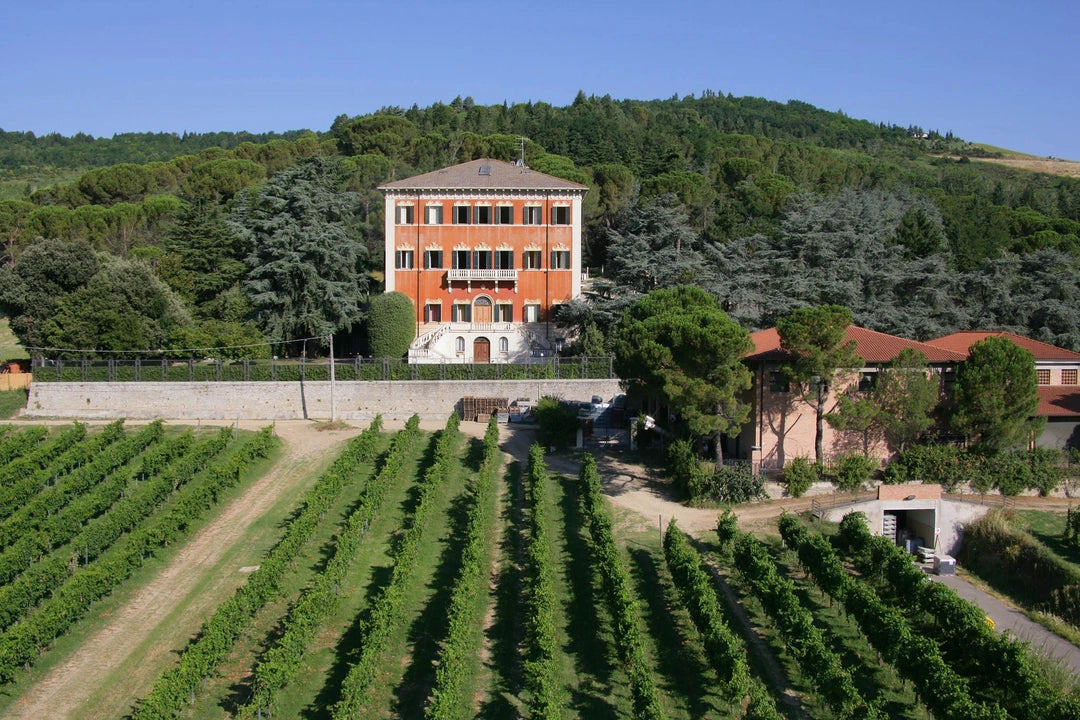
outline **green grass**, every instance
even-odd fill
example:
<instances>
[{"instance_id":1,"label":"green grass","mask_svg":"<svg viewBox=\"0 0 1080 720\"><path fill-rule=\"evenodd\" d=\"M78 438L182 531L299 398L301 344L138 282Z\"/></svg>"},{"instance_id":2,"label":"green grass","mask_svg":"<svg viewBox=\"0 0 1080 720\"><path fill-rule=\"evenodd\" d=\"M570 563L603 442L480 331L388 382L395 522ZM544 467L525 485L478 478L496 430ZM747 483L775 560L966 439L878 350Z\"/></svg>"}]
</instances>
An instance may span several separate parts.
<instances>
[{"instance_id":1,"label":"green grass","mask_svg":"<svg viewBox=\"0 0 1080 720\"><path fill-rule=\"evenodd\" d=\"M7 391L0 391L0 419L9 419L15 417L18 412L26 406L28 394L26 388Z\"/></svg>"},{"instance_id":2,"label":"green grass","mask_svg":"<svg viewBox=\"0 0 1080 720\"><path fill-rule=\"evenodd\" d=\"M17 359L25 359L29 358L28 353L22 348L13 332L11 331L8 318L4 317L0 317L0 362Z\"/></svg>"}]
</instances>

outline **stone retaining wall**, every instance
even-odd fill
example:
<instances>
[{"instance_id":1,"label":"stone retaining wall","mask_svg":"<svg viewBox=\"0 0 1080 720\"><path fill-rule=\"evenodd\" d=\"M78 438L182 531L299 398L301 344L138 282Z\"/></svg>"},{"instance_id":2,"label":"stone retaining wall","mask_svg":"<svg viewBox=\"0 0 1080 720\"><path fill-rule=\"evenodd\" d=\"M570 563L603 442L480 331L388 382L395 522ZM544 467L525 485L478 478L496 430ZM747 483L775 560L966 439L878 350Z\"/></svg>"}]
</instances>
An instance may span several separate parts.
<instances>
[{"instance_id":1,"label":"stone retaining wall","mask_svg":"<svg viewBox=\"0 0 1080 720\"><path fill-rule=\"evenodd\" d=\"M80 383L54 382L32 383L23 418L60 417L78 419L140 418L205 419L329 419L331 415L331 390L329 381L315 382L254 382L240 383L218 382L196 383L168 382ZM531 380L336 382L333 387L337 418L345 420L368 420L381 413L385 419L405 419L417 412L423 419L444 419L459 408L464 396L519 398L528 398L535 403L542 396L552 395L569 400L588 400L596 394L608 401L621 391L617 380L586 379L582 380Z\"/></svg>"}]
</instances>

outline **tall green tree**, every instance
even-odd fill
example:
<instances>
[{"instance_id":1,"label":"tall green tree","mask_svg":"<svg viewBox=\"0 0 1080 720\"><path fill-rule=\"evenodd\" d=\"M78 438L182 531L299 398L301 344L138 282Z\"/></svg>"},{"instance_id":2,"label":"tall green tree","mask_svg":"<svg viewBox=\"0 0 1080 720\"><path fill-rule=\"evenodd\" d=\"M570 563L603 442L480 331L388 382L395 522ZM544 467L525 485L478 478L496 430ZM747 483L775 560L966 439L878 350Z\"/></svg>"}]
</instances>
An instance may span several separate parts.
<instances>
[{"instance_id":1,"label":"tall green tree","mask_svg":"<svg viewBox=\"0 0 1080 720\"><path fill-rule=\"evenodd\" d=\"M47 344L43 328L56 312L61 299L86 284L100 269L99 257L87 241L66 242L50 238L33 244L21 254L10 269L6 268L0 275L0 311L9 317L12 330L25 347L42 347Z\"/></svg>"},{"instance_id":2,"label":"tall green tree","mask_svg":"<svg viewBox=\"0 0 1080 720\"><path fill-rule=\"evenodd\" d=\"M991 336L972 345L967 359L958 366L951 426L958 431L967 435L975 448L992 453L1033 442L1045 420L1036 416L1039 402L1037 378L1034 355L1002 336Z\"/></svg>"},{"instance_id":3,"label":"tall green tree","mask_svg":"<svg viewBox=\"0 0 1080 720\"><path fill-rule=\"evenodd\" d=\"M751 386L751 373L740 359L753 348L749 334L726 315L713 296L696 286L685 285L651 292L626 309L619 324L615 345L615 369L629 390L655 398L682 418L691 433L715 437L717 465L722 464L722 436L741 427L749 413L749 406L740 400L740 394Z\"/></svg>"},{"instance_id":4,"label":"tall green tree","mask_svg":"<svg viewBox=\"0 0 1080 720\"><path fill-rule=\"evenodd\" d=\"M346 231L353 212L353 194L344 190L344 178L338 161L320 156L314 156L275 176L255 193L241 195L229 224L242 242L250 243L252 250L246 259L251 271L244 285L253 303L256 318L274 341L321 336L350 329L360 319L361 307L368 285L364 264L364 247Z\"/></svg>"},{"instance_id":5,"label":"tall green tree","mask_svg":"<svg viewBox=\"0 0 1080 720\"><path fill-rule=\"evenodd\" d=\"M890 447L897 451L903 451L908 443L912 442L929 429L934 423L933 414L940 400L940 386L938 376L930 372L926 356L918 350L904 349L884 371L878 373L872 392L872 397L880 410L885 437Z\"/></svg>"},{"instance_id":6,"label":"tall green tree","mask_svg":"<svg viewBox=\"0 0 1080 720\"><path fill-rule=\"evenodd\" d=\"M179 297L142 262L102 255L102 268L82 286L60 299L56 311L43 327L45 340L50 346L91 351L114 350L153 351L169 349L176 335L191 324L191 318Z\"/></svg>"},{"instance_id":7,"label":"tall green tree","mask_svg":"<svg viewBox=\"0 0 1080 720\"><path fill-rule=\"evenodd\" d=\"M939 400L939 380L930 372L925 355L917 350L906 348L894 360L875 374L872 387L865 392L846 393L841 395L834 410L825 415L825 419L833 429L855 433L861 436L864 456L869 454L869 446L876 439L884 438L892 450L900 451L933 425L933 412Z\"/></svg>"},{"instance_id":8,"label":"tall green tree","mask_svg":"<svg viewBox=\"0 0 1080 720\"><path fill-rule=\"evenodd\" d=\"M247 276L249 268L245 260L252 250L250 234L232 232L218 203L204 200L198 200L184 207L165 241L166 248L180 257L182 269L190 273L190 290L197 309L213 302L225 291L237 285Z\"/></svg>"},{"instance_id":9,"label":"tall green tree","mask_svg":"<svg viewBox=\"0 0 1080 720\"><path fill-rule=\"evenodd\" d=\"M782 348L789 358L783 370L788 379L800 386L803 398L815 410L815 453L818 464L824 461L823 442L824 418L830 392L841 374L862 365L862 360L857 354L854 341L846 340L846 332L852 321L852 314L846 307L835 305L798 308L776 322Z\"/></svg>"}]
</instances>

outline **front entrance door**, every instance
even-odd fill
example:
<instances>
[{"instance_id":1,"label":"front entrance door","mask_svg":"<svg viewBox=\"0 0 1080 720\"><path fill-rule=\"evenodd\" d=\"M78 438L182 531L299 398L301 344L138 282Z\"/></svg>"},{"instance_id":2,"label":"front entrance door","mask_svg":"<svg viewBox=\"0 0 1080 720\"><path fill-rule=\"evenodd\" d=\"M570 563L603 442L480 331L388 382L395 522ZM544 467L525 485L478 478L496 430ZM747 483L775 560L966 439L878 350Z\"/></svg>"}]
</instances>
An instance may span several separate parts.
<instances>
[{"instance_id":1,"label":"front entrance door","mask_svg":"<svg viewBox=\"0 0 1080 720\"><path fill-rule=\"evenodd\" d=\"M493 320L493 305L491 299L487 297L478 297L474 303L473 322L480 323L491 323Z\"/></svg>"},{"instance_id":2,"label":"front entrance door","mask_svg":"<svg viewBox=\"0 0 1080 720\"><path fill-rule=\"evenodd\" d=\"M473 359L473 363L490 363L490 341L486 338L481 337L474 340Z\"/></svg>"}]
</instances>

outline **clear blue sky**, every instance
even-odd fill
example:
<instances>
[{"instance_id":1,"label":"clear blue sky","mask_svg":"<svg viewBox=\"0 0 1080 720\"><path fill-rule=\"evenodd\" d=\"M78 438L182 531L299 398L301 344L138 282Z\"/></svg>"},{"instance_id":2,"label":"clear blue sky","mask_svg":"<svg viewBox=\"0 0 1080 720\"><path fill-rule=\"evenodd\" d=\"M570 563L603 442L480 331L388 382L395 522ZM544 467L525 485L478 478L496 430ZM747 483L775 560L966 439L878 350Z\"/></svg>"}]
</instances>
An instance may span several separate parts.
<instances>
[{"instance_id":1,"label":"clear blue sky","mask_svg":"<svg viewBox=\"0 0 1080 720\"><path fill-rule=\"evenodd\" d=\"M653 99L713 90L781 101L796 99L858 118L918 126L1025 152L1080 160L1080 1L1067 0L901 3L761 0L727 1L552 0L529 2L328 1L82 0L0 0L0 129L105 136L128 131L280 131L302 128L325 131L338 114L360 115L388 105L421 106L471 95L477 103L540 101L566 106L579 91L616 98Z\"/></svg>"}]
</instances>

